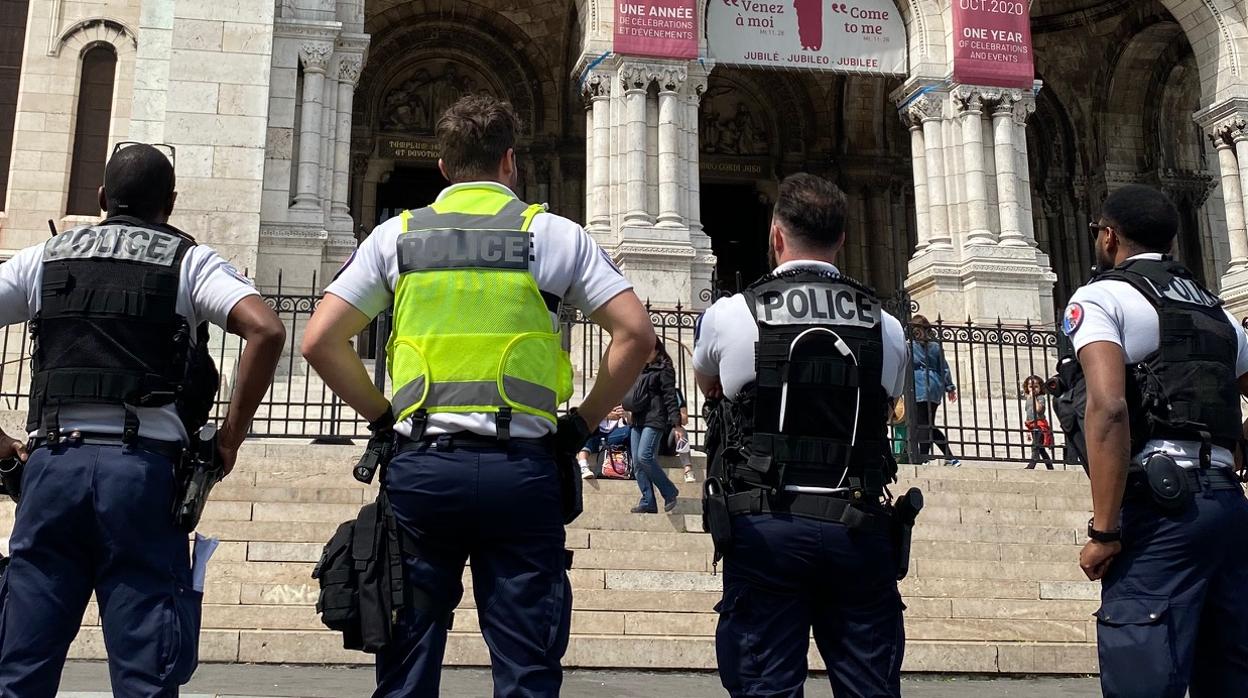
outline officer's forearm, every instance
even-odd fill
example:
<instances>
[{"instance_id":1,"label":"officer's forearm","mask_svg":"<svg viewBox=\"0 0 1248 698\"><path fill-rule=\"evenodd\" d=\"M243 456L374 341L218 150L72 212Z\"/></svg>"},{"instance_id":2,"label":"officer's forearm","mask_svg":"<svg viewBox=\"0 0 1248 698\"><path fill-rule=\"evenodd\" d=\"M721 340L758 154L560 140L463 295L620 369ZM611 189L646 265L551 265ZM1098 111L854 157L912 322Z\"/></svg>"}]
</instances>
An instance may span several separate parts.
<instances>
[{"instance_id":1,"label":"officer's forearm","mask_svg":"<svg viewBox=\"0 0 1248 698\"><path fill-rule=\"evenodd\" d=\"M247 338L239 359L237 384L231 395L230 404L221 433L223 445L235 449L242 441L258 408L271 384L283 347L285 335L284 330L264 333Z\"/></svg>"},{"instance_id":2,"label":"officer's forearm","mask_svg":"<svg viewBox=\"0 0 1248 698\"><path fill-rule=\"evenodd\" d=\"M1109 404L1097 404L1090 395L1085 414L1089 466L1093 503L1093 527L1100 531L1109 531L1118 529L1127 476L1127 469L1130 458L1130 434L1126 402L1118 399Z\"/></svg>"},{"instance_id":3,"label":"officer's forearm","mask_svg":"<svg viewBox=\"0 0 1248 698\"><path fill-rule=\"evenodd\" d=\"M389 403L382 392L377 389L361 360L349 342L343 341L324 341L313 344L304 343L304 356L332 391L367 420L374 421L389 409Z\"/></svg>"}]
</instances>

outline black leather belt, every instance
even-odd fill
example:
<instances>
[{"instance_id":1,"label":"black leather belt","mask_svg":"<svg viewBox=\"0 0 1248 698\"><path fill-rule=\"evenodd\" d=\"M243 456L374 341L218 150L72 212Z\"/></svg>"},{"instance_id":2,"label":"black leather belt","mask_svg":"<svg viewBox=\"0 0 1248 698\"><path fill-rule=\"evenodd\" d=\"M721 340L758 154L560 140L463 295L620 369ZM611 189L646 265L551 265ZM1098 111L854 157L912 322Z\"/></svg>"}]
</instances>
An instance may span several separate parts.
<instances>
[{"instance_id":1,"label":"black leather belt","mask_svg":"<svg viewBox=\"0 0 1248 698\"><path fill-rule=\"evenodd\" d=\"M553 451L554 441L553 436L538 438L510 438L504 441L492 435L484 435L462 431L449 434L431 435L416 439L400 435L397 444L396 453L403 453L428 448L447 451L463 448L473 450L506 451L511 445L525 445Z\"/></svg>"},{"instance_id":2,"label":"black leather belt","mask_svg":"<svg viewBox=\"0 0 1248 698\"><path fill-rule=\"evenodd\" d=\"M891 520L886 514L870 512L846 498L834 495L787 493L772 495L760 489L727 495L728 512L732 515L768 513L801 516L827 522L840 523L850 528L876 532L886 532L890 530Z\"/></svg>"},{"instance_id":3,"label":"black leather belt","mask_svg":"<svg viewBox=\"0 0 1248 698\"><path fill-rule=\"evenodd\" d=\"M101 434L71 430L63 433L60 439L53 444L45 437L32 438L27 448L31 450L42 448L54 448L81 445L94 445L126 448L131 447L165 457L175 462L179 461L185 451L185 446L181 443L138 437L128 444L123 442L121 434Z\"/></svg>"},{"instance_id":4,"label":"black leather belt","mask_svg":"<svg viewBox=\"0 0 1248 698\"><path fill-rule=\"evenodd\" d=\"M1208 488L1213 491L1236 490L1242 490L1242 485L1231 469L1224 467L1210 467L1204 471ZM1131 494L1135 490L1147 495L1149 487L1145 471L1134 464L1128 472L1128 482L1127 493ZM1205 487L1200 468L1184 468L1184 473L1193 492L1201 492Z\"/></svg>"}]
</instances>

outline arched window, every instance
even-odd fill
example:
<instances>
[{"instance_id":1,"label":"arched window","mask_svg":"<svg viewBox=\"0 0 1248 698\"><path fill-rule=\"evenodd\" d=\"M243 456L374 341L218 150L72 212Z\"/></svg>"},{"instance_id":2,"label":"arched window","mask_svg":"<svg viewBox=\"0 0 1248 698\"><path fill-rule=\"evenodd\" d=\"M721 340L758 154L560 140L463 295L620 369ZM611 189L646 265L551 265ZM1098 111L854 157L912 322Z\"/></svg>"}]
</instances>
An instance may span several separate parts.
<instances>
[{"instance_id":1,"label":"arched window","mask_svg":"<svg viewBox=\"0 0 1248 698\"><path fill-rule=\"evenodd\" d=\"M67 210L68 215L96 215L99 211L97 191L102 182L107 157L117 57L114 47L107 44L97 44L83 53L71 166Z\"/></svg>"},{"instance_id":2,"label":"arched window","mask_svg":"<svg viewBox=\"0 0 1248 698\"><path fill-rule=\"evenodd\" d=\"M4 210L7 197L7 188L11 159L17 100L28 11L28 0L4 0L0 5L0 211Z\"/></svg>"}]
</instances>

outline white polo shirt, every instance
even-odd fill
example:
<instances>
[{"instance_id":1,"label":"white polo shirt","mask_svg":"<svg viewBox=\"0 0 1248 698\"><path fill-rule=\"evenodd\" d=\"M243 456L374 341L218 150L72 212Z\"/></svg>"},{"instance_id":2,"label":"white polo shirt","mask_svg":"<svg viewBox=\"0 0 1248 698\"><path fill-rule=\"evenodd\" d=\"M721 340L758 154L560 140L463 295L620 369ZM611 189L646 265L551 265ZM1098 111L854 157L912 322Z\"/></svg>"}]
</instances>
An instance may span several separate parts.
<instances>
[{"instance_id":1,"label":"white polo shirt","mask_svg":"<svg viewBox=\"0 0 1248 698\"><path fill-rule=\"evenodd\" d=\"M224 330L229 314L237 303L249 296L259 295L252 283L213 249L203 244L188 248L181 262L176 312L186 318L192 329L205 320ZM29 321L40 311L43 266L42 262L45 242L22 250L0 266L0 326ZM62 409L59 418L63 431L77 430L101 434L121 434L124 429L124 408L103 405L88 405ZM140 422L139 435L144 438L185 443L188 437L173 405L156 408L136 408ZM59 235L71 235L74 231L67 231Z\"/></svg>"},{"instance_id":2,"label":"white polo shirt","mask_svg":"<svg viewBox=\"0 0 1248 698\"><path fill-rule=\"evenodd\" d=\"M529 229L533 242L533 258L529 269L541 291L557 296L589 316L614 297L633 288L610 258L581 226L563 217L547 213L535 216ZM396 216L375 228L325 291L341 298L372 319L392 306L394 291L399 279L398 239L402 231L402 219ZM436 434L469 431L487 436L496 434L493 415L484 413L429 415L426 434ZM518 438L538 438L552 432L554 427L546 420L528 414L514 414L510 428L511 435ZM491 188L515 198L509 187L493 182L470 182L453 185L442 191L437 201L464 188ZM396 426L396 432L410 436L411 425L409 420ZM558 329L557 316L552 313L552 329Z\"/></svg>"},{"instance_id":3,"label":"white polo shirt","mask_svg":"<svg viewBox=\"0 0 1248 698\"><path fill-rule=\"evenodd\" d=\"M1159 317L1155 308L1140 292L1127 282L1111 279L1094 281L1078 289L1073 295L1063 316L1063 331L1071 340L1076 352L1095 342L1110 342L1122 348L1128 363L1141 361L1159 348ZM1170 455L1182 467L1198 467L1200 443L1196 441L1175 441L1158 439L1147 442L1140 453L1145 454L1161 451ZM1238 332L1238 352L1235 369L1237 377L1248 373L1248 339L1242 330ZM1235 459L1228 449L1215 446L1211 451L1214 466L1233 467ZM1129 259L1162 259L1162 254L1142 254ZM1239 331L1241 326L1228 311L1227 320Z\"/></svg>"},{"instance_id":4,"label":"white polo shirt","mask_svg":"<svg viewBox=\"0 0 1248 698\"><path fill-rule=\"evenodd\" d=\"M743 295L738 294L721 299L707 309L699 321L696 333L693 363L696 371L705 375L719 377L726 397L735 398L746 385L755 380L755 346L759 338L758 326ZM885 311L882 320L882 337L884 349L881 383L891 398L903 395L905 385L905 370L909 353L901 323ZM825 272L839 273L835 266L825 262L809 260L797 260L782 264L775 269L776 273L802 268L807 268Z\"/></svg>"}]
</instances>

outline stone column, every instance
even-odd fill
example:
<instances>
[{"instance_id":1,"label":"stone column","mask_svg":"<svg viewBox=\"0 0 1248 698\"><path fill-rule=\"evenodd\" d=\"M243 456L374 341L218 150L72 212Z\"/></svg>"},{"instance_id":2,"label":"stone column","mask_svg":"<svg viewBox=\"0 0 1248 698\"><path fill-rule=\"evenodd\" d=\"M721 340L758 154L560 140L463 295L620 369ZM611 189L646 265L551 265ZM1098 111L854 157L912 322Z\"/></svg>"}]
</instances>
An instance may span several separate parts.
<instances>
[{"instance_id":1,"label":"stone column","mask_svg":"<svg viewBox=\"0 0 1248 698\"><path fill-rule=\"evenodd\" d=\"M700 101L707 86L707 79L704 75L690 82L689 99L686 118L688 119L690 135L687 145L689 150L687 156L689 171L688 193L689 197L688 210L689 226L693 232L702 233L700 198Z\"/></svg>"},{"instance_id":2,"label":"stone column","mask_svg":"<svg viewBox=\"0 0 1248 698\"><path fill-rule=\"evenodd\" d=\"M613 76L605 73L594 73L587 82L586 87L590 100L592 127L592 151L588 155L591 165L590 194L588 198L589 210L588 214L589 226L595 233L604 234L610 229L611 151L610 99Z\"/></svg>"},{"instance_id":3,"label":"stone column","mask_svg":"<svg viewBox=\"0 0 1248 698\"><path fill-rule=\"evenodd\" d=\"M991 96L998 206L1001 228L999 245L1006 247L1024 247L1028 245L1022 224L1023 209L1019 197L1019 183L1015 165L1015 149L1014 138L1015 114L1021 94L1010 91L1003 91Z\"/></svg>"},{"instance_id":4,"label":"stone column","mask_svg":"<svg viewBox=\"0 0 1248 698\"><path fill-rule=\"evenodd\" d=\"M928 247L930 234L930 225L927 176L925 158L925 150L922 118L909 109L903 113L903 120L908 127L911 135L911 143L913 183L917 232L917 237L915 253L921 252Z\"/></svg>"},{"instance_id":5,"label":"stone column","mask_svg":"<svg viewBox=\"0 0 1248 698\"><path fill-rule=\"evenodd\" d=\"M1237 161L1236 152L1236 145L1233 140L1234 126L1222 125L1209 135L1218 153L1231 258L1230 264L1231 270L1240 270L1248 266L1248 240L1245 229L1245 209L1240 167L1241 161Z\"/></svg>"},{"instance_id":6,"label":"stone column","mask_svg":"<svg viewBox=\"0 0 1248 698\"><path fill-rule=\"evenodd\" d=\"M954 92L954 102L960 111L967 211L968 236L965 241L966 246L993 245L997 242L988 227L987 193L982 117L983 96L976 88L960 87Z\"/></svg>"},{"instance_id":7,"label":"stone column","mask_svg":"<svg viewBox=\"0 0 1248 698\"><path fill-rule=\"evenodd\" d=\"M342 58L338 64L337 118L336 125L331 219L347 232L351 232L352 222L348 205L350 177L350 146L354 91L359 78L362 65L362 57L349 55Z\"/></svg>"},{"instance_id":8,"label":"stone column","mask_svg":"<svg viewBox=\"0 0 1248 698\"><path fill-rule=\"evenodd\" d=\"M679 180L681 174L679 166L680 158L678 136L681 106L679 92L687 77L686 69L678 67L663 69L659 75L659 205L658 226L667 228L684 227L679 198L681 188Z\"/></svg>"},{"instance_id":9,"label":"stone column","mask_svg":"<svg viewBox=\"0 0 1248 698\"><path fill-rule=\"evenodd\" d=\"M324 85L324 76L333 48L331 43L307 42L300 46L300 60L304 70L303 101L301 106L300 145L298 156L297 191L294 208L305 209L319 209L317 191L319 180L319 159L321 144L321 114Z\"/></svg>"},{"instance_id":10,"label":"stone column","mask_svg":"<svg viewBox=\"0 0 1248 698\"><path fill-rule=\"evenodd\" d=\"M639 227L651 226L654 222L647 210L647 155L645 151L646 137L646 106L649 82L649 71L645 67L627 64L620 69L621 83L625 92L625 160L626 186L624 225Z\"/></svg>"},{"instance_id":11,"label":"stone column","mask_svg":"<svg viewBox=\"0 0 1248 698\"><path fill-rule=\"evenodd\" d=\"M952 248L944 163L942 128L944 105L942 95L927 95L919 98L911 107L922 121L929 218L928 247L932 249L948 250Z\"/></svg>"},{"instance_id":12,"label":"stone column","mask_svg":"<svg viewBox=\"0 0 1248 698\"><path fill-rule=\"evenodd\" d=\"M1248 236L1248 181L1248 121L1236 120L1231 131L1231 136L1238 165L1239 183L1243 203L1245 236ZM1248 238L1241 241L1244 250L1243 259L1239 266L1248 265ZM1235 240L1237 236L1231 234L1231 245L1233 250L1236 244ZM1232 252L1232 265L1241 256ZM1221 155L1219 155L1220 164L1221 166Z\"/></svg>"}]
</instances>

